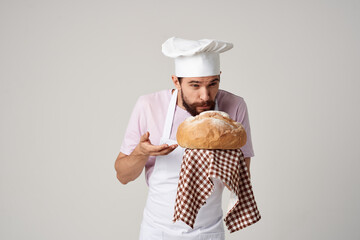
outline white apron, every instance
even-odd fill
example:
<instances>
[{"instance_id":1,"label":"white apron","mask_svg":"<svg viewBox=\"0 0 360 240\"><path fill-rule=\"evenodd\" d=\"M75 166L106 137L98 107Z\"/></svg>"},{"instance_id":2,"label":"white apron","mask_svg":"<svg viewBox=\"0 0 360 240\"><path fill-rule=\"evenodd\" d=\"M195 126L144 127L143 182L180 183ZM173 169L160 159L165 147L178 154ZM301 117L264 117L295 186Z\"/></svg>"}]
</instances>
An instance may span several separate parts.
<instances>
[{"instance_id":1,"label":"white apron","mask_svg":"<svg viewBox=\"0 0 360 240\"><path fill-rule=\"evenodd\" d=\"M140 240L206 240L224 240L225 238L223 222L222 218L223 214L221 205L222 194L224 187L223 183L217 179L212 179L214 184L214 190L207 200L205 205L200 208L193 229L181 221L173 222L174 209L178 182L184 150L186 150L179 146L167 155L161 156L157 156L155 162L154 169L149 179L149 188L147 201L144 209L143 218L140 231ZM160 141L160 145L165 143L170 145L178 143L170 139L170 135L172 127L178 92L176 89L172 96L168 109L162 137ZM215 110L219 109L216 102Z\"/></svg>"}]
</instances>

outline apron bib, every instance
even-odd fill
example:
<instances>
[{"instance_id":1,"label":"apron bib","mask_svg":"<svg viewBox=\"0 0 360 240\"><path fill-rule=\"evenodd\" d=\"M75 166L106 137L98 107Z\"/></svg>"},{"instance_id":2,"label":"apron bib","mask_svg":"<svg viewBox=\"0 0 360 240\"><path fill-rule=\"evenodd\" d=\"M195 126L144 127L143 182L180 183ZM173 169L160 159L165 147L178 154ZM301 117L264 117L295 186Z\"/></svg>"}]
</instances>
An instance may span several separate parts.
<instances>
[{"instance_id":1,"label":"apron bib","mask_svg":"<svg viewBox=\"0 0 360 240\"><path fill-rule=\"evenodd\" d=\"M207 200L205 205L200 208L193 229L181 221L172 222L180 170L184 151L184 148L179 146L167 155L157 156L155 162L154 169L149 179L149 188L147 201L144 210L140 233L140 240L159 240L163 239L168 240L224 240L224 229L222 217L223 215L221 203L224 185L219 179L213 178L214 190ZM167 113L162 137L159 144L166 144L170 145L178 143L170 138L170 137L176 105L178 91L176 89L171 98ZM215 110L219 109L216 102Z\"/></svg>"}]
</instances>

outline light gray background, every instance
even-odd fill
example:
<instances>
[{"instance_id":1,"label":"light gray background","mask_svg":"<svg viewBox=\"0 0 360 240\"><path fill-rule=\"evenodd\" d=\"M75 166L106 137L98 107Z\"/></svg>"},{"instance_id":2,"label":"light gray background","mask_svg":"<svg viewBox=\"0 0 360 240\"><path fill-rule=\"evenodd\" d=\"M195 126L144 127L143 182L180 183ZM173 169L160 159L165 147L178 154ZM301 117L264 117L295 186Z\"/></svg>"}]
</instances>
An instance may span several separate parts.
<instances>
[{"instance_id":1,"label":"light gray background","mask_svg":"<svg viewBox=\"0 0 360 240\"><path fill-rule=\"evenodd\" d=\"M222 71L221 88L242 96L248 105L255 156L251 162L252 185L262 218L258 223L233 234L227 234L227 239L360 239L359 218L360 116L359 106L360 72L360 1L170 1L84 1L20 1L0 0L0 104L1 108L0 197L0 239L110 239L137 239L147 191L144 175L124 187L116 179L114 165L133 106L140 95L172 87L173 61L161 54L161 44L168 38L174 36L191 39L212 38L233 42L235 48L221 55ZM223 206L227 206L228 193L224 192Z\"/></svg>"}]
</instances>

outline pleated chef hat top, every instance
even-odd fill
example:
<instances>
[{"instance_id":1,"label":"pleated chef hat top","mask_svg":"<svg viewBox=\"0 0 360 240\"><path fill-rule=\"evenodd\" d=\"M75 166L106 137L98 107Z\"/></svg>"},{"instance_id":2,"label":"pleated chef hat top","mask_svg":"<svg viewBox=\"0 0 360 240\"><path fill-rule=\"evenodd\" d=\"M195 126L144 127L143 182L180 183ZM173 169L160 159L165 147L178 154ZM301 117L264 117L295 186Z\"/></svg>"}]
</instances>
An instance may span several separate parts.
<instances>
[{"instance_id":1,"label":"pleated chef hat top","mask_svg":"<svg viewBox=\"0 0 360 240\"><path fill-rule=\"evenodd\" d=\"M193 40L189 40L173 37L172 37L165 41L162 45L162 51L164 55L175 59L175 75L178 77L200 77L218 75L220 74L220 58L219 53L225 52L233 48L233 44L228 42L210 39Z\"/></svg>"}]
</instances>

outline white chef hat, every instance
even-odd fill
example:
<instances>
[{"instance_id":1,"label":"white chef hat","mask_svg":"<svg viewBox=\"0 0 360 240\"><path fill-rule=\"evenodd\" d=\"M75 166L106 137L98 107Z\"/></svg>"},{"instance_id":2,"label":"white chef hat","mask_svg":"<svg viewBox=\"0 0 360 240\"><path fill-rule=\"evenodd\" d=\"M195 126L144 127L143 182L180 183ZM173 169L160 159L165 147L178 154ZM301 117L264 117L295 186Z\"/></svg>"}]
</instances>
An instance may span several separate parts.
<instances>
[{"instance_id":1,"label":"white chef hat","mask_svg":"<svg viewBox=\"0 0 360 240\"><path fill-rule=\"evenodd\" d=\"M172 37L165 41L162 45L162 50L163 54L169 57L174 58L175 62L175 75L179 77L198 77L218 75L220 74L220 60L219 53L224 52L233 48L233 44L228 42L210 39L193 40L189 40L173 37Z\"/></svg>"}]
</instances>

